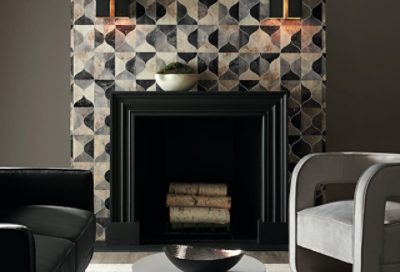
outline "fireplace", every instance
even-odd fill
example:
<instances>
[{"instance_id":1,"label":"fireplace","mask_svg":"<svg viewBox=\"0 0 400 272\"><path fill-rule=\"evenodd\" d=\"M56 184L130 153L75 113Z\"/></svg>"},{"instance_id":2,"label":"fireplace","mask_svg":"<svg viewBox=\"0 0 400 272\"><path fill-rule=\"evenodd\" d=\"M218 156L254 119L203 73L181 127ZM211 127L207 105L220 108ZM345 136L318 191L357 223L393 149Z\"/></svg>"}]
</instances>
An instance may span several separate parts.
<instances>
[{"instance_id":1,"label":"fireplace","mask_svg":"<svg viewBox=\"0 0 400 272\"><path fill-rule=\"evenodd\" d=\"M107 228L106 237L107 242L113 244L158 245L174 243L214 243L253 248L261 248L273 245L285 245L287 241L287 167L286 92L260 93L175 93L116 92L112 94L111 169L112 173L111 188L111 221ZM179 227L171 225L166 201L169 185L173 183L189 183L226 184L231 201L229 225L219 228L215 226L201 226Z\"/></svg>"}]
</instances>

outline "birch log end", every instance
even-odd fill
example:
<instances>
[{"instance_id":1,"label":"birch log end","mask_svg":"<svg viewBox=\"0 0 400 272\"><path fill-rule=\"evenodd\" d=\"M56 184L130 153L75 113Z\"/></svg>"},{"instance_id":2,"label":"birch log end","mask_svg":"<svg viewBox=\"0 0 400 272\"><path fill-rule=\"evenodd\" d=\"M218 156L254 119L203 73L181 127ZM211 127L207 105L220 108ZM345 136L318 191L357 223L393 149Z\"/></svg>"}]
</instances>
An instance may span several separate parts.
<instances>
[{"instance_id":1,"label":"birch log end","mask_svg":"<svg viewBox=\"0 0 400 272\"><path fill-rule=\"evenodd\" d=\"M169 188L169 193L174 194L195 195L218 196L227 196L227 185L225 184L218 184L198 183L170 183Z\"/></svg>"},{"instance_id":2,"label":"birch log end","mask_svg":"<svg viewBox=\"0 0 400 272\"><path fill-rule=\"evenodd\" d=\"M201 207L216 208L231 209L231 197L223 196L206 196L188 195L184 195L168 194L166 202L167 207Z\"/></svg>"},{"instance_id":3,"label":"birch log end","mask_svg":"<svg viewBox=\"0 0 400 272\"><path fill-rule=\"evenodd\" d=\"M230 223L230 214L228 209L211 208L195 207L170 207L170 223L198 223L213 224L217 224L226 225Z\"/></svg>"}]
</instances>

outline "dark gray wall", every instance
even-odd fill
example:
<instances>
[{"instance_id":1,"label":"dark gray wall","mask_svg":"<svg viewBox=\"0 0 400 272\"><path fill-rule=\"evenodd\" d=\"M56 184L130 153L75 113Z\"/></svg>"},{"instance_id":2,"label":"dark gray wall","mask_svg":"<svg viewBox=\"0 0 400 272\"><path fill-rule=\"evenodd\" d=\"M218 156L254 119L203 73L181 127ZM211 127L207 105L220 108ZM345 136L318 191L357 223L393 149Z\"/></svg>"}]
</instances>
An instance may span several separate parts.
<instances>
[{"instance_id":1,"label":"dark gray wall","mask_svg":"<svg viewBox=\"0 0 400 272\"><path fill-rule=\"evenodd\" d=\"M327 72L328 80L327 103L327 147L329 151L351 150L400 152L400 127L399 123L400 113L400 40L398 19L400 10L400 1L396 0L379 1L375 0L327 0L327 36L328 40L327 49Z\"/></svg>"},{"instance_id":2,"label":"dark gray wall","mask_svg":"<svg viewBox=\"0 0 400 272\"><path fill-rule=\"evenodd\" d=\"M0 59L1 64L0 79L0 122L1 126L0 143L0 165L35 166L69 166L70 155L69 124L69 109L70 97L69 76L70 72L69 49L70 0L35 0L33 1L7 1L2 4L0 20Z\"/></svg>"}]
</instances>

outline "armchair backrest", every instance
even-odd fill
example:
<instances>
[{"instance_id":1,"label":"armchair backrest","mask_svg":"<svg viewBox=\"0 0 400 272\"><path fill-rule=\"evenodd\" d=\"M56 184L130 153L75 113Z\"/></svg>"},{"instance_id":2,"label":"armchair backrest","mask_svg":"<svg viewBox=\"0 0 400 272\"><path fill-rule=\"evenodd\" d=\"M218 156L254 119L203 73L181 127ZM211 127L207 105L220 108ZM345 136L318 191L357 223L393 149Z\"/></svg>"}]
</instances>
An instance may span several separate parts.
<instances>
[{"instance_id":1,"label":"armchair backrest","mask_svg":"<svg viewBox=\"0 0 400 272\"><path fill-rule=\"evenodd\" d=\"M5 207L10 207L24 205L50 205L72 207L93 211L93 179L91 171L68 169L40 169L18 168L0 168L0 208Z\"/></svg>"}]
</instances>

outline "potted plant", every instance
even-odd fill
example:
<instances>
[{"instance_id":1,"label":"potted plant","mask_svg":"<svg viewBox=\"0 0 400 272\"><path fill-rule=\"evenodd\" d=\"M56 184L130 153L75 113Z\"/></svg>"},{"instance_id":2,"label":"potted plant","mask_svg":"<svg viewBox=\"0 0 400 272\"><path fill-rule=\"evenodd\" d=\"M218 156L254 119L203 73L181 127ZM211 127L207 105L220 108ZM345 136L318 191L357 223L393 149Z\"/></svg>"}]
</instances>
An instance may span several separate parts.
<instances>
[{"instance_id":1,"label":"potted plant","mask_svg":"<svg viewBox=\"0 0 400 272\"><path fill-rule=\"evenodd\" d=\"M192 89L196 84L198 79L198 75L194 72L192 68L187 65L177 62L175 62L167 65L156 73L155 78L158 85L165 91L186 91Z\"/></svg>"}]
</instances>

